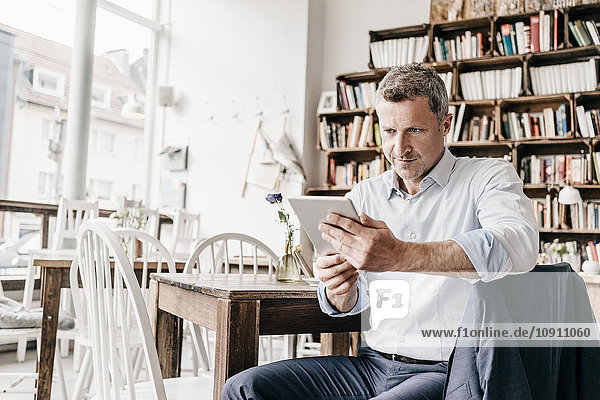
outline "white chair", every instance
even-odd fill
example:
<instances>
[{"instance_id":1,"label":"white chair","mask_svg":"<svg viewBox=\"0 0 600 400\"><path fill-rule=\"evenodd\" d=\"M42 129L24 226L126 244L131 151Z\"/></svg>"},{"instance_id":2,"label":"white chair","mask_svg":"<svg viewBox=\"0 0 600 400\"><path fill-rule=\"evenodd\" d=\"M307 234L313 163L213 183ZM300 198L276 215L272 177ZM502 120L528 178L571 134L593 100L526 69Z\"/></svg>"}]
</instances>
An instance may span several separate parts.
<instances>
[{"instance_id":1,"label":"white chair","mask_svg":"<svg viewBox=\"0 0 600 400\"><path fill-rule=\"evenodd\" d=\"M195 245L199 239L200 215L189 213L179 210L178 210L174 218L171 244L169 250L174 258L187 258Z\"/></svg>"},{"instance_id":2,"label":"white chair","mask_svg":"<svg viewBox=\"0 0 600 400\"><path fill-rule=\"evenodd\" d=\"M247 272L245 266L251 266L249 273L254 275L259 274L259 265L266 265L268 275L273 274L278 263L278 257L266 244L251 236L239 233L223 233L207 239L197 246L188 259L184 268L184 273L190 273L195 272L207 274L228 274L232 273L243 274ZM189 324L197 354L209 353L208 341L202 338L208 336L205 329L193 324ZM264 359L273 360L273 348L272 337L261 337ZM289 355L291 342L287 336L284 349Z\"/></svg>"},{"instance_id":3,"label":"white chair","mask_svg":"<svg viewBox=\"0 0 600 400\"><path fill-rule=\"evenodd\" d=\"M162 379L159 362L145 300L132 266L117 237L102 221L92 220L83 223L78 235L78 256L80 263L71 273L71 277L80 275L86 301L91 347L91 357L95 378L95 399L101 400L118 399L147 399L166 400L169 393L169 400L183 399L192 396L199 398L208 398L202 395L203 386L201 377ZM135 383L131 339L136 332L139 337L146 363L146 369L150 382ZM114 260L114 273L111 274L110 262ZM135 326L131 326L130 314L134 317Z\"/></svg>"},{"instance_id":4,"label":"white chair","mask_svg":"<svg viewBox=\"0 0 600 400\"><path fill-rule=\"evenodd\" d=\"M155 209L146 209L144 208L141 215L142 219L143 227L142 231L149 234L154 237L158 237L159 226L160 220L160 213ZM120 201L120 207L123 209L127 209L134 210L142 207L142 203L140 199L140 201L130 200L124 197ZM123 227L128 228L136 228L129 225L132 222L129 220L125 220Z\"/></svg>"},{"instance_id":5,"label":"white chair","mask_svg":"<svg viewBox=\"0 0 600 400\"><path fill-rule=\"evenodd\" d=\"M157 272L177 273L175 263L164 245L156 238L146 233L137 230L125 228L118 228L113 230L132 266L136 261L142 263L143 267L141 273L141 289L145 300L147 295L147 282L150 273ZM89 332L88 317L85 311L85 298L80 296L79 291L72 290L73 303L79 326L79 335L77 342L83 346L85 350L77 382L71 399L79 399L83 397L89 386L92 377L91 362L91 345ZM142 366L143 356L139 344L132 352L134 356L134 377L138 376ZM77 267L74 262L71 267L71 287L77 284L78 275ZM141 255L136 254L137 247L136 242L141 243ZM151 271L149 265L153 266Z\"/></svg>"},{"instance_id":6,"label":"white chair","mask_svg":"<svg viewBox=\"0 0 600 400\"><path fill-rule=\"evenodd\" d=\"M55 231L54 231L51 249L55 251L66 248L74 248L77 232L82 222L85 220L98 217L99 213L98 202L93 203L79 200L69 200L61 197L58 208ZM36 268L32 265L33 255L29 261L23 296L23 303L26 308L31 308L33 296ZM68 341L73 339L72 332L66 331L59 331L58 333L60 340L60 350L63 357L68 355L69 345ZM17 353L17 361L21 362L24 360L27 342L31 337L24 335L18 340ZM70 297L68 294L68 289L61 290L61 308L68 310L71 308Z\"/></svg>"},{"instance_id":7,"label":"white chair","mask_svg":"<svg viewBox=\"0 0 600 400\"><path fill-rule=\"evenodd\" d=\"M17 386L28 379L37 380L38 374L34 372L16 372L14 373L4 372L0 374L0 378L9 378L10 382L6 384L0 385L0 394L14 394L16 395L25 393L30 394L36 393L34 389L26 389L22 390ZM13 340L16 342L23 337L36 338L36 345L38 360L39 356L41 333L41 328L0 328L0 341ZM55 354L55 363L59 384L58 388L63 399L67 400L66 388L62 364L57 351ZM4 296L4 293L1 281L0 282L0 296Z\"/></svg>"}]
</instances>

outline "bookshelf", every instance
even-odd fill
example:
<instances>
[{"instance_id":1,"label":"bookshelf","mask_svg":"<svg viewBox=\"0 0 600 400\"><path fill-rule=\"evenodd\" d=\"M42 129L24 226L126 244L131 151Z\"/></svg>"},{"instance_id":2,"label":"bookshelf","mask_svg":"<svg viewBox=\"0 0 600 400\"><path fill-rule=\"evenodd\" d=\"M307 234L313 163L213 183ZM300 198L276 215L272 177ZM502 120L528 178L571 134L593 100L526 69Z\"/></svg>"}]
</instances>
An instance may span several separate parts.
<instances>
[{"instance_id":1,"label":"bookshelf","mask_svg":"<svg viewBox=\"0 0 600 400\"><path fill-rule=\"evenodd\" d=\"M327 177L322 186L306 188L309 195L344 195L360 179L369 175L357 176L341 185L335 178L335 166L351 163L370 163L375 175L390 167L377 144L377 118L371 98L361 102L361 107L349 107L344 96L365 95L365 87L373 88L393 66L403 64L412 55L418 54L418 45L426 42L428 47L422 61L447 77L449 84L449 104L456 117L463 106L463 119L460 128L456 125L446 145L457 156L501 157L510 161L522 178L526 178L524 189L526 196L546 204L547 210L540 212L540 238L546 242L556 238L583 242L600 239L600 168L596 161L600 161L600 91L597 62L600 57L600 37L596 38L596 22L600 27L600 3L502 16L490 16L451 22L418 25L370 32L370 56L368 70L340 75L336 79L338 94L338 112L317 115L318 129L318 149L327 159ZM322 122L344 124L352 122L357 115L371 118L370 139L360 147L348 147L343 143L332 144ZM556 199L567 178L580 191L585 207L584 226L580 226L572 206L558 206ZM580 32L572 26L587 26L588 41L582 42ZM531 179L531 172L545 171L539 178ZM560 220L556 221L557 210L552 210L552 204L560 208ZM508 42L515 50L507 52ZM445 44L445 51L440 49L441 42ZM362 90L346 90L348 86ZM474 137L473 126L479 131ZM587 213L587 207L596 207Z\"/></svg>"}]
</instances>

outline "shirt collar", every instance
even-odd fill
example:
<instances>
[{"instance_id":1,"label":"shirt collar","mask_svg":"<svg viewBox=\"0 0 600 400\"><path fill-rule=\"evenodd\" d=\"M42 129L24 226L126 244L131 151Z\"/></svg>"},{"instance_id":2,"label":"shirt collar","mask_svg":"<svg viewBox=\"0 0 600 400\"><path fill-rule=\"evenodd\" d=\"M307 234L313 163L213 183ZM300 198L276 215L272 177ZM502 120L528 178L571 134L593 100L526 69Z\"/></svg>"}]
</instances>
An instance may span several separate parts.
<instances>
[{"instance_id":1,"label":"shirt collar","mask_svg":"<svg viewBox=\"0 0 600 400\"><path fill-rule=\"evenodd\" d=\"M448 149L445 149L442 157L427 175L422 179L420 186L422 190L425 184L432 179L442 187L444 187L448 184L450 176L454 167L456 161L456 157L452 155ZM401 193L399 179L400 179L393 169L387 178L387 183L389 187L389 192L388 199L390 199L395 192Z\"/></svg>"}]
</instances>

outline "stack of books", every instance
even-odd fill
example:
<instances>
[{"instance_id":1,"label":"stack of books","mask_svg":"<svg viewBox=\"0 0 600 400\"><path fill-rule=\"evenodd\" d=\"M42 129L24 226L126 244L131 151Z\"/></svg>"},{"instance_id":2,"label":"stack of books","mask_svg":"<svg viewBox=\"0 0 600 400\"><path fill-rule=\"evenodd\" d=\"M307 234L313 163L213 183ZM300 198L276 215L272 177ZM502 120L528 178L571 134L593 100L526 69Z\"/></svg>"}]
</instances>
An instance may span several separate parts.
<instances>
[{"instance_id":1,"label":"stack of books","mask_svg":"<svg viewBox=\"0 0 600 400\"><path fill-rule=\"evenodd\" d=\"M424 61L427 55L429 44L429 36L423 36L421 37L414 37L393 39L371 42L370 45L371 57L375 68L386 68L414 63L419 63Z\"/></svg>"},{"instance_id":2,"label":"stack of books","mask_svg":"<svg viewBox=\"0 0 600 400\"><path fill-rule=\"evenodd\" d=\"M551 108L546 108L541 112L526 112L522 113L512 112L506 112L502 114L502 134L505 139L511 139L515 140L535 138L562 137L570 136L571 131L569 126L568 109L568 105L562 104L555 111Z\"/></svg>"},{"instance_id":3,"label":"stack of books","mask_svg":"<svg viewBox=\"0 0 600 400\"><path fill-rule=\"evenodd\" d=\"M478 71L459 74L460 79L462 96L464 100L488 100L502 98L511 98L518 97L521 91L522 83L522 67L518 67L499 70Z\"/></svg>"},{"instance_id":4,"label":"stack of books","mask_svg":"<svg viewBox=\"0 0 600 400\"><path fill-rule=\"evenodd\" d=\"M470 31L465 31L463 35L459 35L452 39L445 39L441 37L435 37L433 45L434 54L436 61L451 61L482 57L485 53L484 46L484 36L482 32L478 32L474 34ZM485 38L487 44L487 34Z\"/></svg>"},{"instance_id":5,"label":"stack of books","mask_svg":"<svg viewBox=\"0 0 600 400\"><path fill-rule=\"evenodd\" d=\"M451 93L452 81L453 74L450 70L450 72L437 74L441 77L445 84L447 93L449 98L451 97Z\"/></svg>"},{"instance_id":6,"label":"stack of books","mask_svg":"<svg viewBox=\"0 0 600 400\"><path fill-rule=\"evenodd\" d=\"M340 106L340 109L345 110L366 109L374 106L375 93L377 88L377 82L363 82L353 85L339 79L337 92L338 96L338 102Z\"/></svg>"},{"instance_id":7,"label":"stack of books","mask_svg":"<svg viewBox=\"0 0 600 400\"><path fill-rule=\"evenodd\" d=\"M547 95L563 93L569 93L596 90L598 82L596 60L592 58L587 61L538 67L531 67L530 72L532 84L532 90L535 95Z\"/></svg>"},{"instance_id":8,"label":"stack of books","mask_svg":"<svg viewBox=\"0 0 600 400\"><path fill-rule=\"evenodd\" d=\"M333 149L356 148L363 148L381 145L381 137L378 122L374 123L371 115L361 116L356 115L351 123L341 123L328 121L326 117L322 117L319 124L319 135L321 148L325 150Z\"/></svg>"}]
</instances>

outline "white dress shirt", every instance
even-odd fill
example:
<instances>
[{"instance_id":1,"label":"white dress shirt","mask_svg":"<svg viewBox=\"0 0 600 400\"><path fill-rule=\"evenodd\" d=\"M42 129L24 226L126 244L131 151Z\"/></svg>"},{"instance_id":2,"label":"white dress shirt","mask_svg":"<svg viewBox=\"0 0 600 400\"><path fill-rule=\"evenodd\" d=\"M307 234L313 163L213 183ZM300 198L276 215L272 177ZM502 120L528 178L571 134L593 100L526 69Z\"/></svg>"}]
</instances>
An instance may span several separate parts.
<instances>
[{"instance_id":1,"label":"white dress shirt","mask_svg":"<svg viewBox=\"0 0 600 400\"><path fill-rule=\"evenodd\" d=\"M410 242L428 242L452 240L462 247L483 281L497 279L509 273L527 272L534 267L538 248L538 229L529 199L524 195L521 180L512 166L504 160L487 158L456 158L446 149L444 155L420 184L420 192L412 196L401 189L398 183L399 178L393 170L389 170L375 178L360 182L347 195L353 202L356 209L377 220L383 220L398 239ZM452 337L424 338L421 329L454 329L460 326L472 280L435 275L398 272L375 273L360 271L358 302L348 313L341 313L334 309L326 298L324 284L319 285L319 300L322 310L332 316L356 315L369 307L369 287L374 281L397 280L407 282L410 289L406 316L400 313L398 318L384 318L376 330L370 328L365 335L365 340L370 347L381 352L399 354L413 358L429 360L448 360L456 339ZM371 309L371 326L375 312Z\"/></svg>"}]
</instances>

